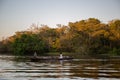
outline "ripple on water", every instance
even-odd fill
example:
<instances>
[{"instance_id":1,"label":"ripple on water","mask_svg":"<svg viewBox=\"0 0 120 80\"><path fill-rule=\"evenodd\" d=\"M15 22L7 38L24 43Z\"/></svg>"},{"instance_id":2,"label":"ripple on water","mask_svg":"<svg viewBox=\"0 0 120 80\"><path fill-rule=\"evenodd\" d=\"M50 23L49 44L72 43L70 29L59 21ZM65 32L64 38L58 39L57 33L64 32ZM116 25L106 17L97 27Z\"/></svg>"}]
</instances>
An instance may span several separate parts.
<instances>
[{"instance_id":1,"label":"ripple on water","mask_svg":"<svg viewBox=\"0 0 120 80\"><path fill-rule=\"evenodd\" d=\"M0 80L119 80L120 78L120 64L115 63L111 63L107 62L109 60L96 60L95 62L93 58L90 62L90 60L86 60L82 59L83 60L70 61L66 61L58 62L60 61L48 62L50 61L44 62L18 62L10 60L1 60L0 58Z\"/></svg>"}]
</instances>

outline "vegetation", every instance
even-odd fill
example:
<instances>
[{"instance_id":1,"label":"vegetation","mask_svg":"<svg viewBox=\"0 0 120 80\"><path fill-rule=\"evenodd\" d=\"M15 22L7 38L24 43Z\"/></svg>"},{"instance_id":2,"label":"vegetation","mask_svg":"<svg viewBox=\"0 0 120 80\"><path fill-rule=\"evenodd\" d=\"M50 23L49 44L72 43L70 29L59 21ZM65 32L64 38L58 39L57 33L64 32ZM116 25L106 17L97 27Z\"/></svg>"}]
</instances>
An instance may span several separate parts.
<instances>
[{"instance_id":1,"label":"vegetation","mask_svg":"<svg viewBox=\"0 0 120 80\"><path fill-rule=\"evenodd\" d=\"M90 19L73 22L69 22L68 26L60 25L61 24L56 25L59 27L55 28L51 28L46 25L41 25L41 27L38 26L34 24L32 24L29 30L18 32L14 35L5 40L1 41L0 50L2 52L6 51L9 52L14 52L16 56L17 55L33 55L34 52L36 52L40 55L44 55L44 53L49 52L61 52L59 51L71 53L79 55L105 55L103 54L112 55L120 55L120 20L113 20L111 21L107 24L103 23L99 20L94 18L88 18Z\"/></svg>"},{"instance_id":2,"label":"vegetation","mask_svg":"<svg viewBox=\"0 0 120 80\"><path fill-rule=\"evenodd\" d=\"M45 43L41 38L38 38L38 36L34 34L29 34L31 35L26 34L22 34L20 37L16 38L13 44L13 50L16 56L17 55L22 55L20 56L25 55L30 55L34 53L35 52L44 54L43 53L47 51L48 51Z\"/></svg>"}]
</instances>

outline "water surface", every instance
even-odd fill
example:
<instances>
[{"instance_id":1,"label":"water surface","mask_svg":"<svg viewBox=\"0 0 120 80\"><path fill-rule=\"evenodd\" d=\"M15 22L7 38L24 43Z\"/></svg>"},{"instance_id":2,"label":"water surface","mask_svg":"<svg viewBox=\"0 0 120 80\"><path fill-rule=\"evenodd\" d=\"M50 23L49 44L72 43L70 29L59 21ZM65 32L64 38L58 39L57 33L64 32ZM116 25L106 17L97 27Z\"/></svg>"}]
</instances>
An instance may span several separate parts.
<instances>
[{"instance_id":1,"label":"water surface","mask_svg":"<svg viewBox=\"0 0 120 80\"><path fill-rule=\"evenodd\" d=\"M5 57L4 59L2 55L2 59L0 56L0 80L120 80L120 60L118 59L111 60L105 59L75 59L71 61L52 61L48 61L32 62L28 61L24 62L19 62L9 59L9 57L3 56Z\"/></svg>"}]
</instances>

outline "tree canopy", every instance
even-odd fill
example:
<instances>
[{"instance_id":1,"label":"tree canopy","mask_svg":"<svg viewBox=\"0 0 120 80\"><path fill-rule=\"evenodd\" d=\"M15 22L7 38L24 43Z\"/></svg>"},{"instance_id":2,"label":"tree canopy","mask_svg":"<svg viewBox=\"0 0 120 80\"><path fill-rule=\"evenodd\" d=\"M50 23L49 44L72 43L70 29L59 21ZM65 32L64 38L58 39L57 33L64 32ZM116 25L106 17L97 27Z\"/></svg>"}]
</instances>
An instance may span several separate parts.
<instances>
[{"instance_id":1,"label":"tree canopy","mask_svg":"<svg viewBox=\"0 0 120 80\"><path fill-rule=\"evenodd\" d=\"M116 55L120 55L120 20L118 19L109 21L107 24L103 23L99 20L95 18L90 18L86 20L82 20L74 22L69 22L67 26L59 24L57 26L59 27L55 28L51 28L46 25L41 25L40 27L34 24L31 25L30 29L29 29L25 31L16 32L16 34L1 42L2 46L1 45L1 49L3 49L8 48L6 49L8 50L14 51L15 54L27 55L32 54L36 51L37 52L40 54L42 54L46 52L59 52L57 51L70 52L77 53L80 55L85 55L87 54L92 55L103 54ZM9 46L7 45L12 45L11 44L14 46ZM4 48L2 47L4 44L4 47ZM5 46L8 46L7 48Z\"/></svg>"}]
</instances>

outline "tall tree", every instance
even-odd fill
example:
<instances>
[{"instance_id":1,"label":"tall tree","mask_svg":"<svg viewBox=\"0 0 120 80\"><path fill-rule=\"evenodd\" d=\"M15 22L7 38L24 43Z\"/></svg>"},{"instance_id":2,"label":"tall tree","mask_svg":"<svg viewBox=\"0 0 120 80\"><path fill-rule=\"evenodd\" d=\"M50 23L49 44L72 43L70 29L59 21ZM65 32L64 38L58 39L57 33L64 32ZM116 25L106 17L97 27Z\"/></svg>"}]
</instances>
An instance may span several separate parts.
<instances>
[{"instance_id":1,"label":"tall tree","mask_svg":"<svg viewBox=\"0 0 120 80\"><path fill-rule=\"evenodd\" d=\"M47 51L47 49L46 45L42 39L38 38L39 37L35 34L30 35L26 34L22 34L20 38L16 38L14 44L13 42L14 52L16 55L33 55L34 52L37 52L38 54L42 54Z\"/></svg>"}]
</instances>

